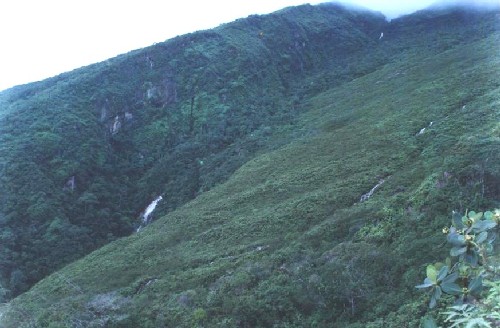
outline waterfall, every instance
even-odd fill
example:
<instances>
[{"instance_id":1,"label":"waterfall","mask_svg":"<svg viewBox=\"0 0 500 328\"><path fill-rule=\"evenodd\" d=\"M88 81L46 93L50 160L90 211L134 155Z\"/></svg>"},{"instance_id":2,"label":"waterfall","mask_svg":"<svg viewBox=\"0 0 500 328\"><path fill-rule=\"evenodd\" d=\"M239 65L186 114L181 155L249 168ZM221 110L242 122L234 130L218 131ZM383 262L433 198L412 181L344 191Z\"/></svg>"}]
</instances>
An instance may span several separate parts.
<instances>
[{"instance_id":1,"label":"waterfall","mask_svg":"<svg viewBox=\"0 0 500 328\"><path fill-rule=\"evenodd\" d=\"M417 136L424 134L426 130L426 127L422 128L416 135ZM433 127L432 126L434 122L432 121L431 121L428 126L427 128Z\"/></svg>"},{"instance_id":2,"label":"waterfall","mask_svg":"<svg viewBox=\"0 0 500 328\"><path fill-rule=\"evenodd\" d=\"M362 195L360 199L360 202L363 202L369 199L373 194L385 181L386 180L382 179L367 193Z\"/></svg>"},{"instance_id":3,"label":"waterfall","mask_svg":"<svg viewBox=\"0 0 500 328\"><path fill-rule=\"evenodd\" d=\"M144 211L142 215L142 221L140 225L137 229L136 232L139 232L141 228L145 226L149 223L151 214L155 209L157 205L163 198L161 195L154 200L150 203Z\"/></svg>"}]
</instances>

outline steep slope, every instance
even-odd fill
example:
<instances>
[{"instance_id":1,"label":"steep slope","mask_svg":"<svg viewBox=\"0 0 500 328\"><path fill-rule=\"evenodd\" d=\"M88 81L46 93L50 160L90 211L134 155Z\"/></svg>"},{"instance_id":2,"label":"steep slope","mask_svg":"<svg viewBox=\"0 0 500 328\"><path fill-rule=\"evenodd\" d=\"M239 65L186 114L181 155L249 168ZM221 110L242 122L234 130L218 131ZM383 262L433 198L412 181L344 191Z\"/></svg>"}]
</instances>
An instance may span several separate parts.
<instances>
[{"instance_id":1,"label":"steep slope","mask_svg":"<svg viewBox=\"0 0 500 328\"><path fill-rule=\"evenodd\" d=\"M141 214L150 202L160 195L164 198L155 212L156 217L165 214L224 181L239 167L258 153L277 148L300 136L302 132L286 128L287 124L297 124L297 116L308 108L303 105L313 95L371 72L389 62L407 60L415 52L438 53L457 45L482 38L495 29L494 14L459 10L426 12L389 23L379 14L362 11L352 11L330 4L289 8L270 15L248 17L212 30L187 35L37 83L22 86L0 93L0 243L0 299L7 299L20 293L46 275L112 240L132 233L139 223ZM381 31L386 33L379 41Z\"/></svg>"},{"instance_id":2,"label":"steep slope","mask_svg":"<svg viewBox=\"0 0 500 328\"><path fill-rule=\"evenodd\" d=\"M193 327L416 327L427 306L413 286L421 280L422 266L441 257L441 228L448 224L450 210L487 209L500 206L500 55L498 51L500 32L492 32L496 13L470 13L460 12L419 13L392 23L394 43L387 40L386 51L399 49L399 55L376 70L301 101L302 113L292 126L284 126L269 138L271 143L291 134L302 136L289 144L259 155L241 167L225 182L158 220L137 234L113 242L46 278L3 308L0 324L6 327L37 325L41 327ZM437 32L444 39L433 39L435 24L445 26ZM480 21L485 28L465 24ZM418 39L426 25L430 32Z\"/></svg>"},{"instance_id":3,"label":"steep slope","mask_svg":"<svg viewBox=\"0 0 500 328\"><path fill-rule=\"evenodd\" d=\"M376 61L357 66L362 50L376 45L378 32L386 23L382 15L364 12L350 12L338 6L328 5L318 7L306 6L286 9L271 15L250 17L212 30L193 33L44 81L8 90L0 95L0 166L1 216L0 289L7 298L18 294L49 273L114 239L132 233L139 223L141 213L159 194L164 197L154 215L168 212L224 180L259 149L269 149L289 141L283 138L274 145L266 143L276 124L293 122L301 109L301 99L308 93L318 92L319 88L304 91L304 81L321 72L339 84L378 66ZM339 70L350 56L355 69Z\"/></svg>"}]
</instances>

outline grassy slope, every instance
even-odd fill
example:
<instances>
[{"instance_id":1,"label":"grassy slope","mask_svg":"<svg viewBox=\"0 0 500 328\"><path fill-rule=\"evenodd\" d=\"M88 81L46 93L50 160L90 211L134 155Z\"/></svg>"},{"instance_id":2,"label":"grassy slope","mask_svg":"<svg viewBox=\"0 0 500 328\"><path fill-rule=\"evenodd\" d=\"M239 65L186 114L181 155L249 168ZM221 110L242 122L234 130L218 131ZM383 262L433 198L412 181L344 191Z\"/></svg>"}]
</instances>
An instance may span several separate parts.
<instances>
[{"instance_id":1,"label":"grassy slope","mask_svg":"<svg viewBox=\"0 0 500 328\"><path fill-rule=\"evenodd\" d=\"M339 84L378 66L378 61L366 60L363 66L360 52L377 45L379 29L387 24L382 15L364 12L351 12L335 5L313 6L305 5L262 16L253 16L210 30L189 34L40 82L14 88L0 94L0 245L0 303L24 291L45 276L112 240L132 233L140 221L140 214L153 199L162 193L164 199L156 209L155 216L163 215L223 181L258 151L273 148L290 141L289 134L270 145L267 139L277 125L294 121L300 111L302 97L327 89L319 83L308 84L319 71L329 80ZM70 192L65 186L68 181L76 181L76 187ZM121 122L121 129L112 133L116 122ZM343 70L347 58L353 66Z\"/></svg>"},{"instance_id":2,"label":"grassy slope","mask_svg":"<svg viewBox=\"0 0 500 328\"><path fill-rule=\"evenodd\" d=\"M242 167L226 182L159 220L138 234L115 241L42 281L30 291L11 302L4 317L3 327L12 327L36 322L40 327L99 326L105 322L118 327L266 326L287 327L322 326L382 327L415 327L426 307L412 287L422 279L422 265L442 256L440 228L447 223L450 209L491 207L498 204L500 122L500 58L496 50L500 40L498 33L470 44L456 46L437 55L410 53L405 61L391 63L372 73L310 99L306 106L309 110L296 125L283 129L300 131L307 137L275 151L259 156ZM367 202L360 203L359 198L381 180L386 181ZM416 135L425 126L425 134Z\"/></svg>"}]
</instances>

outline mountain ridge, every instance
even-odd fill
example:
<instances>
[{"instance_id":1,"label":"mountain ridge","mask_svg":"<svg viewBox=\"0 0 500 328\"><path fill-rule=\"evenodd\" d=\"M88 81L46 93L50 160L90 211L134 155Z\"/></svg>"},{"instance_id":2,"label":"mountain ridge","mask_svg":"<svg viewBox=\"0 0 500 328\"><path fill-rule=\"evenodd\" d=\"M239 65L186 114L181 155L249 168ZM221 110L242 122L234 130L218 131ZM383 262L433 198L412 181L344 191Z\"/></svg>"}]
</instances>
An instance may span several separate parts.
<instances>
[{"instance_id":1,"label":"mountain ridge","mask_svg":"<svg viewBox=\"0 0 500 328\"><path fill-rule=\"evenodd\" d=\"M373 327L399 326L403 322L415 324L424 309L418 302L420 296L411 289L419 279L420 266L434 258L439 251L431 247L450 211L498 205L498 129L498 79L499 59L493 50L499 39L494 14L483 16L460 11L438 18L440 39L411 28L424 28L428 23L400 25L400 39L386 47L391 50L399 49L398 57L385 50L370 49L374 70L369 72L358 66L359 75L342 82L342 75L335 71L332 77L319 71L296 104L300 111L289 124L277 125L248 137L273 146L264 146L224 183L198 195L191 201L137 234L114 242L45 279L30 291L11 302L1 319L27 323L32 321L42 326L82 322L90 326L203 326L335 325L342 326L370 323ZM288 67L297 75L308 61L298 55ZM365 202L360 199L371 191L375 190ZM194 107L187 96L187 109ZM390 40L392 32L386 32L384 38ZM480 126L480 133L470 122ZM378 31L372 34L378 41Z\"/></svg>"},{"instance_id":2,"label":"mountain ridge","mask_svg":"<svg viewBox=\"0 0 500 328\"><path fill-rule=\"evenodd\" d=\"M175 38L166 42L42 82L18 88L16 98L3 106L2 145L4 198L2 204L6 228L12 232L5 241L14 254L4 254L1 283L15 295L62 263L66 263L111 240L132 232L142 210L161 193L166 195L159 209L170 210L224 179L259 148L258 139L246 137L261 126L265 138L274 125L293 120L301 95L287 95L287 84L313 64L329 65L325 49L303 50L308 36L343 41L336 34L327 31L332 26L355 26L350 20L364 20L333 4L320 10L311 6L305 6L268 16L256 16L223 26L213 31L203 31ZM289 15L307 16L312 13L323 23L322 30L308 32ZM266 44L275 42L263 33L278 28L284 31L278 44L269 48ZM339 55L360 46L358 42L334 47ZM30 260L21 260L30 267L20 266L18 253L22 246ZM384 23L380 16L368 16L366 24ZM323 54L320 60L304 57L305 53ZM30 221L34 229L27 234L25 228ZM339 17L329 26L327 17ZM41 263L37 258L49 256L49 261ZM69 184L73 186L69 193L65 186ZM225 63L234 63L230 70ZM33 242L41 242L42 249Z\"/></svg>"}]
</instances>

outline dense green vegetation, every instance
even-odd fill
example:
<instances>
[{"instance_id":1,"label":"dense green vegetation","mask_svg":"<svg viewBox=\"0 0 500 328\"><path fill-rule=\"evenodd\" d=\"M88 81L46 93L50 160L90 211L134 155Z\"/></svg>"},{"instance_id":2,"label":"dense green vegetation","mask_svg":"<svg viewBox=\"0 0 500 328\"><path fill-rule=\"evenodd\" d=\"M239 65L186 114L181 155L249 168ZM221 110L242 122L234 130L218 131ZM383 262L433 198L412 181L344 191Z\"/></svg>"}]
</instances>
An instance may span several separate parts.
<instances>
[{"instance_id":1,"label":"dense green vegetation","mask_svg":"<svg viewBox=\"0 0 500 328\"><path fill-rule=\"evenodd\" d=\"M292 122L301 109L301 99L309 90L302 90L305 78L326 70L331 80L340 83L369 68L374 69L376 62L348 71L337 72L350 54L354 56L366 46L375 44L379 26L386 24L382 16L351 13L336 6L317 7L305 6L262 17L255 16L211 30L178 37L163 43L38 83L15 88L1 94L2 123L0 127L2 193L0 225L1 229L0 282L7 296L17 295L47 274L116 238L130 234L138 224L141 212L157 195L164 195L158 214L168 212L224 180L259 149L274 148L266 142L275 125ZM335 30L352 31L352 35L334 33ZM276 141L277 145L288 141Z\"/></svg>"},{"instance_id":2,"label":"dense green vegetation","mask_svg":"<svg viewBox=\"0 0 500 328\"><path fill-rule=\"evenodd\" d=\"M500 207L500 65L498 13L467 10L425 11L387 23L379 14L349 11L333 5L293 7L268 16L252 16L212 30L183 36L36 84L18 87L0 94L1 227L0 280L6 298L19 294L43 277L70 262L0 309L1 327L194 327L417 327L428 310L427 296L413 287L425 278L425 267L443 258L442 231L453 209L463 214L467 209L484 210ZM155 214L167 214L136 234L127 237L138 223L141 211L160 193L164 198ZM105 244L109 243L76 262L71 261Z\"/></svg>"},{"instance_id":3,"label":"dense green vegetation","mask_svg":"<svg viewBox=\"0 0 500 328\"><path fill-rule=\"evenodd\" d=\"M443 227L443 233L447 235L447 241L451 246L449 255L444 262L437 262L426 267L426 279L417 288L429 288L431 292L429 307L434 308L443 295L451 295L455 297L454 305L444 314L448 315L444 322L450 322L452 328L458 326L471 327L484 327L488 328L499 323L500 317L500 274L494 254L497 249L496 245L499 236L500 210L496 208L494 212L489 211L477 213L473 211L468 212L463 215L457 212L453 212L451 227ZM424 328L438 328L437 323L432 317L428 316L423 321ZM483 299L485 286L488 290L485 302Z\"/></svg>"}]
</instances>

